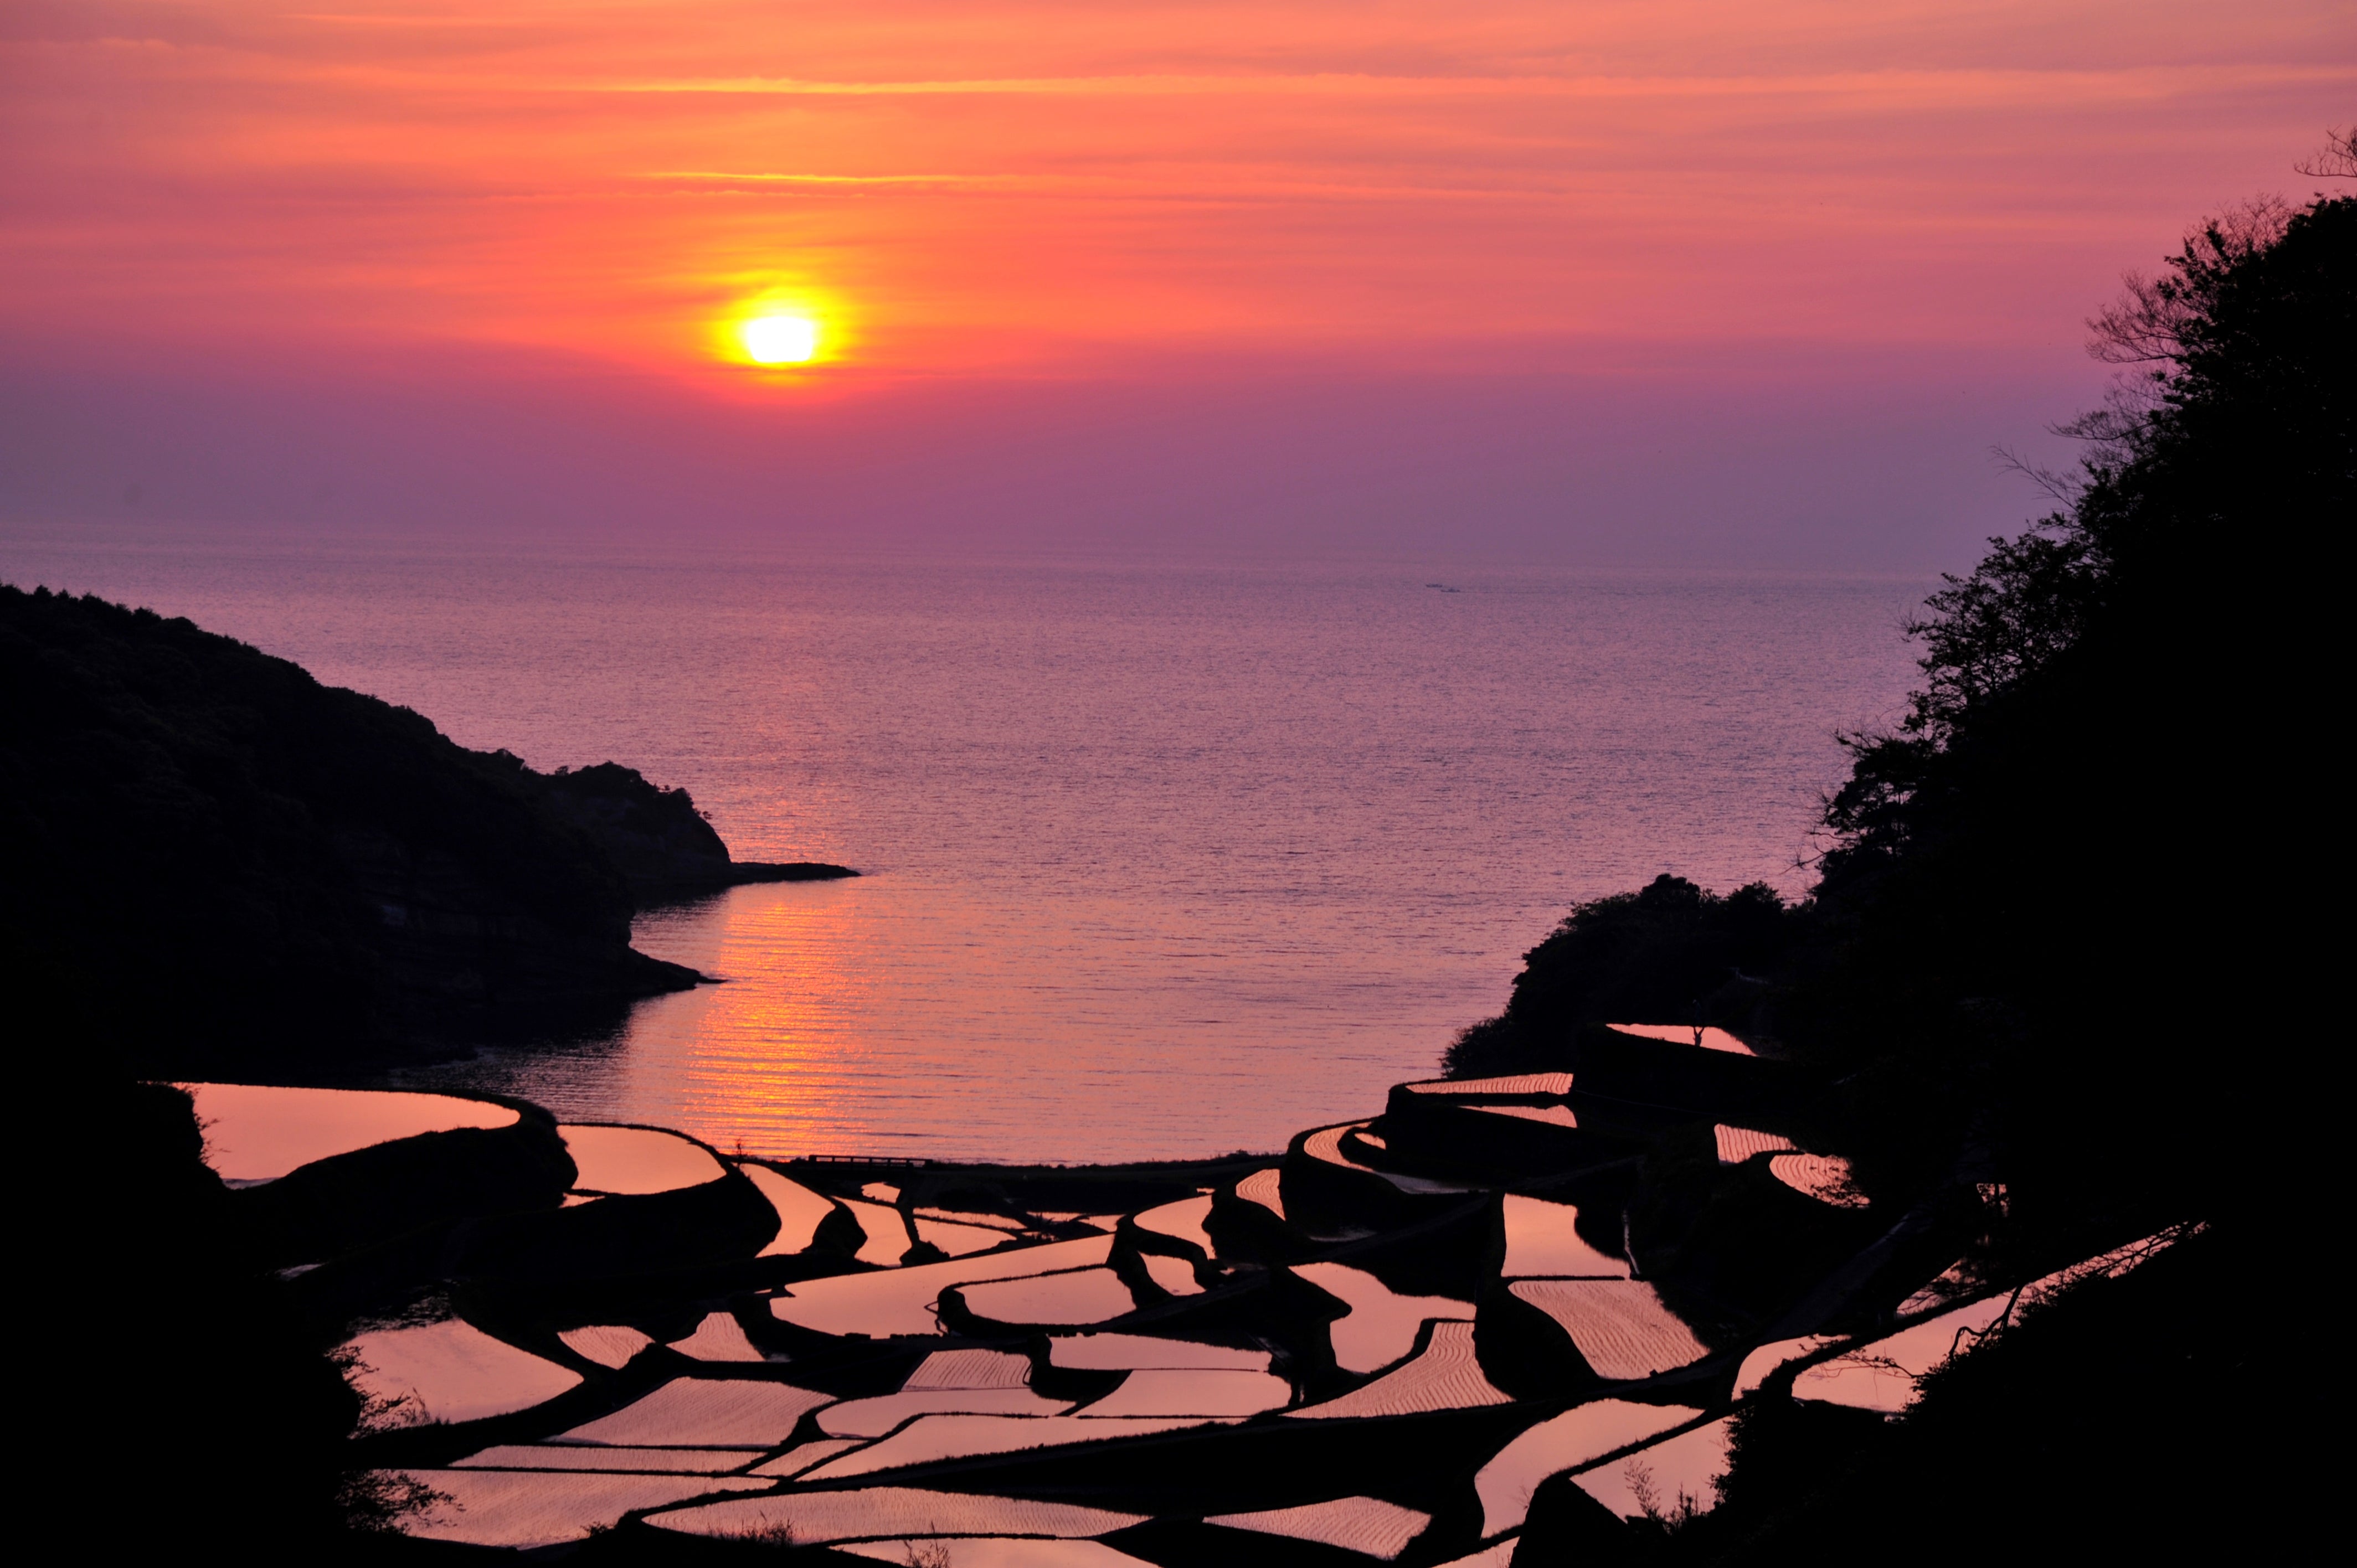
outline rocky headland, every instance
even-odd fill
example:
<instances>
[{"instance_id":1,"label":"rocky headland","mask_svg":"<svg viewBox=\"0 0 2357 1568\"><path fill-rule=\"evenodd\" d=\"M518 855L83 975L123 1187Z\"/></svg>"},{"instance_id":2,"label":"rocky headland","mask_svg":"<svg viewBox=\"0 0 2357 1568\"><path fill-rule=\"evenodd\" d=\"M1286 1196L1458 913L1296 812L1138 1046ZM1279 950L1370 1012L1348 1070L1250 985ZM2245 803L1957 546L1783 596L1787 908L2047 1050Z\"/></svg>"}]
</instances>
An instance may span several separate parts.
<instances>
[{"instance_id":1,"label":"rocky headland","mask_svg":"<svg viewBox=\"0 0 2357 1568\"><path fill-rule=\"evenodd\" d=\"M608 1020L636 999L697 984L699 974L633 950L630 922L640 907L744 883L854 875L843 866L737 863L684 790L662 789L614 762L544 775L509 754L459 747L418 713L318 682L296 665L179 620L100 601L0 585L0 708L8 715L0 767L0 816L8 842L0 918L19 997L56 1008L52 1027L143 1070L333 1075L387 1060L462 1052L470 1042Z\"/></svg>"}]
</instances>

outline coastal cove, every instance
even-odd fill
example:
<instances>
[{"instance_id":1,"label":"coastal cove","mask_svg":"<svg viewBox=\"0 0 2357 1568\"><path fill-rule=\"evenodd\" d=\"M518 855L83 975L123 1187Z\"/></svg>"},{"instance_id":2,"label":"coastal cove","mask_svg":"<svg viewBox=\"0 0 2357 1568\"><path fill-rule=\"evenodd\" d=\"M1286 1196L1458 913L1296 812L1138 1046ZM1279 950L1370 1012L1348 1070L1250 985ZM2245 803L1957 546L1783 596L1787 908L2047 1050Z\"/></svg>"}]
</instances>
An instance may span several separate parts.
<instances>
[{"instance_id":1,"label":"coastal cove","mask_svg":"<svg viewBox=\"0 0 2357 1568\"><path fill-rule=\"evenodd\" d=\"M1819 797L1844 767L1833 731L1888 717L1909 683L1909 654L1892 628L1928 585L1913 579L1706 573L1483 571L1385 568L1315 562L1233 569L1049 563L870 563L698 553L485 552L179 534L7 539L8 576L154 606L425 714L461 746L510 749L542 770L613 759L691 794L742 860L838 862L864 874L853 882L748 886L638 914L639 950L726 980L640 1004L619 1027L378 1082L512 1091L568 1117L673 1125L726 1148L1000 1159L1124 1160L1279 1147L1292 1132L1429 1069L1455 1030L1493 1011L1523 951L1576 902L1674 870L1722 891L1759 878L1795 890Z\"/></svg>"}]
</instances>

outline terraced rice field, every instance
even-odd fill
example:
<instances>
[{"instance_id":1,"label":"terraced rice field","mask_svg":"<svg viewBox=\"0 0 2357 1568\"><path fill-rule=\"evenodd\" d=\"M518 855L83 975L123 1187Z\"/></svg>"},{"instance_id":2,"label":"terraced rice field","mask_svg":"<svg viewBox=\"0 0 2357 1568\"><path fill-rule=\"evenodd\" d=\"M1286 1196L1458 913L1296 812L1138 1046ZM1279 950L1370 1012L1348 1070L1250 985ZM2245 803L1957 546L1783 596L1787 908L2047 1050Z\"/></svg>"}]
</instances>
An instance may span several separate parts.
<instances>
[{"instance_id":1,"label":"terraced rice field","mask_svg":"<svg viewBox=\"0 0 2357 1568\"><path fill-rule=\"evenodd\" d=\"M1559 1105L1544 1106L1501 1105L1480 1105L1470 1108L1483 1114L1501 1116L1548 1124L1569 1130L1577 1130L1578 1123L1576 1114L1568 1106Z\"/></svg>"},{"instance_id":2,"label":"terraced rice field","mask_svg":"<svg viewBox=\"0 0 2357 1568\"><path fill-rule=\"evenodd\" d=\"M1166 1204L1142 1211L1135 1217L1135 1223L1142 1230L1180 1240L1199 1249L1207 1259L1214 1255L1215 1248L1204 1227L1214 1200L1207 1194Z\"/></svg>"},{"instance_id":3,"label":"terraced rice field","mask_svg":"<svg viewBox=\"0 0 2357 1568\"><path fill-rule=\"evenodd\" d=\"M584 1326L562 1330L558 1337L571 1349L587 1359L611 1369L619 1369L653 1342L651 1337L634 1327L607 1325Z\"/></svg>"},{"instance_id":4,"label":"terraced rice field","mask_svg":"<svg viewBox=\"0 0 2357 1568\"><path fill-rule=\"evenodd\" d=\"M1671 1313L1652 1285L1639 1281L1577 1280L1523 1280L1511 1283L1512 1294L1543 1311L1563 1327L1596 1375L1609 1380L1630 1380L1686 1366L1707 1356L1709 1349L1686 1325Z\"/></svg>"},{"instance_id":5,"label":"terraced rice field","mask_svg":"<svg viewBox=\"0 0 2357 1568\"><path fill-rule=\"evenodd\" d=\"M1001 1537L953 1537L950 1538L915 1538L845 1543L838 1549L845 1552L900 1565L923 1562L938 1563L940 1568L1146 1568L1144 1561L1095 1541L1077 1540L1054 1541Z\"/></svg>"},{"instance_id":6,"label":"terraced rice field","mask_svg":"<svg viewBox=\"0 0 2357 1568\"><path fill-rule=\"evenodd\" d=\"M958 1292L971 1311L985 1318L1004 1324L1063 1326L1100 1323L1129 1314L1136 1305L1129 1289L1111 1268L1094 1268L961 1286Z\"/></svg>"},{"instance_id":7,"label":"terraced rice field","mask_svg":"<svg viewBox=\"0 0 2357 1568\"><path fill-rule=\"evenodd\" d=\"M957 1389L930 1388L849 1401L826 1408L818 1418L820 1428L833 1437L879 1438L907 1422L929 1414L952 1413L1039 1416L1058 1415L1071 1409L1071 1402L1045 1399L1026 1388Z\"/></svg>"},{"instance_id":8,"label":"terraced rice field","mask_svg":"<svg viewBox=\"0 0 2357 1568\"><path fill-rule=\"evenodd\" d=\"M856 1256L862 1262L887 1268L898 1266L913 1243L907 1220L899 1208L856 1198L843 1198L842 1202L858 1222L866 1237Z\"/></svg>"},{"instance_id":9,"label":"terraced rice field","mask_svg":"<svg viewBox=\"0 0 2357 1568\"><path fill-rule=\"evenodd\" d=\"M784 1530L799 1544L943 1534L1088 1539L1143 1522L1146 1517L1074 1504L877 1485L859 1488L803 1491L718 1502L652 1515L650 1524L677 1532L726 1537Z\"/></svg>"},{"instance_id":10,"label":"terraced rice field","mask_svg":"<svg viewBox=\"0 0 2357 1568\"><path fill-rule=\"evenodd\" d=\"M1718 1163L1722 1165L1740 1164L1758 1155L1795 1151L1795 1144L1782 1135L1749 1128L1719 1123L1713 1128Z\"/></svg>"},{"instance_id":11,"label":"terraced rice field","mask_svg":"<svg viewBox=\"0 0 2357 1568\"><path fill-rule=\"evenodd\" d=\"M1302 1144L1303 1154L1311 1158L1383 1180L1404 1193L1415 1195L1444 1195L1473 1190L1451 1182L1381 1170L1351 1158L1344 1149L1345 1137L1371 1124L1364 1122L1318 1130L1309 1134Z\"/></svg>"},{"instance_id":12,"label":"terraced rice field","mask_svg":"<svg viewBox=\"0 0 2357 1568\"><path fill-rule=\"evenodd\" d=\"M679 1378L664 1384L619 1410L574 1428L551 1440L558 1443L635 1446L744 1447L763 1450L784 1443L804 1413L833 1402L830 1396L777 1381L743 1379Z\"/></svg>"},{"instance_id":13,"label":"terraced rice field","mask_svg":"<svg viewBox=\"0 0 2357 1568\"><path fill-rule=\"evenodd\" d=\"M1110 1255L1113 1239L1108 1235L876 1273L797 1282L771 1300L771 1313L780 1321L830 1335L861 1334L872 1337L941 1333L932 1308L942 1291L949 1286L1103 1264Z\"/></svg>"},{"instance_id":14,"label":"terraced rice field","mask_svg":"<svg viewBox=\"0 0 2357 1568\"><path fill-rule=\"evenodd\" d=\"M1351 1419L1510 1403L1511 1397L1492 1385L1482 1372L1475 1352L1472 1323L1464 1321L1434 1322L1426 1348L1391 1372L1339 1398L1288 1412L1296 1418Z\"/></svg>"},{"instance_id":15,"label":"terraced rice field","mask_svg":"<svg viewBox=\"0 0 2357 1568\"><path fill-rule=\"evenodd\" d=\"M766 1359L762 1352L752 1345L741 1326L731 1314L715 1312L707 1314L697 1328L686 1337L671 1342L670 1348L693 1359L718 1362L759 1362Z\"/></svg>"},{"instance_id":16,"label":"terraced rice field","mask_svg":"<svg viewBox=\"0 0 2357 1568\"><path fill-rule=\"evenodd\" d=\"M1222 1369L1266 1372L1272 1365L1273 1354L1265 1349L1240 1348L1160 1337L1109 1332L1054 1337L1049 1339L1049 1363L1059 1368L1104 1369Z\"/></svg>"},{"instance_id":17,"label":"terraced rice field","mask_svg":"<svg viewBox=\"0 0 2357 1568\"><path fill-rule=\"evenodd\" d=\"M919 1240L936 1247L950 1257L965 1256L1006 1244L1015 1239L1011 1233L1000 1229L956 1223L919 1214L911 1221Z\"/></svg>"},{"instance_id":18,"label":"terraced rice field","mask_svg":"<svg viewBox=\"0 0 2357 1568\"><path fill-rule=\"evenodd\" d=\"M1354 1496L1284 1509L1207 1516L1206 1524L1314 1541L1384 1561L1394 1560L1431 1523L1429 1514L1370 1497Z\"/></svg>"},{"instance_id":19,"label":"terraced rice field","mask_svg":"<svg viewBox=\"0 0 2357 1568\"><path fill-rule=\"evenodd\" d=\"M557 1128L578 1171L574 1185L576 1191L608 1194L651 1194L702 1185L727 1174L717 1159L702 1145L673 1133L643 1128L563 1123Z\"/></svg>"},{"instance_id":20,"label":"terraced rice field","mask_svg":"<svg viewBox=\"0 0 2357 1568\"><path fill-rule=\"evenodd\" d=\"M1540 1482L1552 1475L1588 1465L1620 1449L1633 1446L1704 1414L1701 1410L1677 1404L1652 1405L1609 1398L1587 1403L1531 1427L1509 1444L1476 1474L1475 1489L1483 1511L1482 1533L1485 1537L1520 1527L1526 1518L1530 1498Z\"/></svg>"},{"instance_id":21,"label":"terraced rice field","mask_svg":"<svg viewBox=\"0 0 2357 1568\"><path fill-rule=\"evenodd\" d=\"M393 1140L462 1128L498 1129L516 1125L521 1113L510 1107L447 1095L189 1082L175 1086L189 1093L204 1133L204 1159L209 1167L231 1186L255 1185L276 1179L307 1164Z\"/></svg>"},{"instance_id":22,"label":"terraced rice field","mask_svg":"<svg viewBox=\"0 0 2357 1568\"><path fill-rule=\"evenodd\" d=\"M1777 1369L1793 1361L1804 1359L1832 1345L1841 1343L1841 1337L1813 1335L1778 1340L1757 1347L1747 1354L1738 1369L1732 1398L1742 1399L1760 1388Z\"/></svg>"},{"instance_id":23,"label":"terraced rice field","mask_svg":"<svg viewBox=\"0 0 2357 1568\"><path fill-rule=\"evenodd\" d=\"M1023 1221L1001 1215L976 1211L946 1209L919 1206L912 1210L916 1216L946 1223L997 1230L1011 1235L1019 1235L1030 1230L1031 1227Z\"/></svg>"},{"instance_id":24,"label":"terraced rice field","mask_svg":"<svg viewBox=\"0 0 2357 1568\"><path fill-rule=\"evenodd\" d=\"M1581 1472L1573 1478L1583 1490L1621 1518L1632 1520L1650 1513L1667 1516L1708 1511L1718 1501L1717 1486L1729 1467L1732 1417L1727 1417L1657 1442L1624 1458Z\"/></svg>"},{"instance_id":25,"label":"terraced rice field","mask_svg":"<svg viewBox=\"0 0 2357 1568\"><path fill-rule=\"evenodd\" d=\"M1663 1283L1637 1279L1622 1251L1658 1149L1757 1244L1817 1247L1846 1222L1766 1188L1770 1175L1830 1204L1858 1202L1834 1156L1803 1154L1723 1107L1630 1109L1604 1094L1581 1127L1568 1073L1403 1088L1395 1114L1313 1130L1278 1168L1244 1161L1086 1172L890 1164L740 1165L779 1220L776 1236L708 1149L649 1129L566 1127L588 1184L673 1196L592 1216L512 1216L523 1283L407 1281L394 1308L441 1293L484 1316L357 1335L358 1381L414 1423L362 1434L357 1462L415 1475L468 1504L408 1520L415 1534L504 1546L557 1546L599 1526L726 1536L783 1531L876 1561L1104 1568L1154 1562L1386 1560L1415 1568L1509 1568L1536 1486L1562 1473L1622 1520L1709 1498L1737 1411L1786 1396L1888 1412L1906 1408L1922 1375L2021 1304L2135 1267L2181 1234L2170 1231L1960 1306L1946 1293L1982 1285L1958 1270L1912 1297L1883 1269L1813 1318L1786 1300L1741 1306L1646 1250ZM1663 1302L1711 1299L1719 1353ZM1170 1498L1154 1530L1099 1541L1146 1519L1100 1502ZM329 1257L319 1279L348 1292L382 1261L371 1251L357 1270ZM584 1235L597 1239L572 1281L540 1274ZM1084 1218L1097 1235L1047 1242L1040 1229ZM660 1209L664 1235L640 1240L620 1221ZM1560 1141L1509 1133L1532 1121L1580 1131ZM901 1262L917 1240L955 1255L939 1263ZM430 1424L498 1417L487 1434ZM1720 1162L1693 1165L1706 1128ZM1470 1127L1496 1137L1499 1170ZM694 1370L647 1388L653 1369Z\"/></svg>"},{"instance_id":26,"label":"terraced rice field","mask_svg":"<svg viewBox=\"0 0 2357 1568\"><path fill-rule=\"evenodd\" d=\"M501 1444L454 1462L454 1468L472 1468L720 1475L746 1469L754 1455L744 1449L599 1447L566 1444Z\"/></svg>"},{"instance_id":27,"label":"terraced rice field","mask_svg":"<svg viewBox=\"0 0 2357 1568\"><path fill-rule=\"evenodd\" d=\"M1631 1269L1625 1259L1599 1251L1577 1233L1577 1206L1506 1193L1501 1199L1506 1251L1502 1273L1508 1278L1540 1276L1602 1278L1628 1278Z\"/></svg>"},{"instance_id":28,"label":"terraced rice field","mask_svg":"<svg viewBox=\"0 0 2357 1568\"><path fill-rule=\"evenodd\" d=\"M457 1423L498 1415L540 1404L581 1384L579 1373L500 1341L456 1318L427 1326L373 1330L355 1336L341 1348L355 1359L349 1380L366 1397L390 1405L380 1424L404 1425L430 1422Z\"/></svg>"},{"instance_id":29,"label":"terraced rice field","mask_svg":"<svg viewBox=\"0 0 2357 1568\"><path fill-rule=\"evenodd\" d=\"M1749 1057L1758 1055L1751 1047L1724 1029L1711 1026L1697 1030L1689 1026L1615 1024L1607 1026L1617 1032L1663 1042L1699 1047L1703 1049Z\"/></svg>"},{"instance_id":30,"label":"terraced rice field","mask_svg":"<svg viewBox=\"0 0 2357 1568\"><path fill-rule=\"evenodd\" d=\"M748 1477L630 1475L453 1469L405 1472L449 1500L403 1524L406 1534L484 1547L529 1548L551 1546L585 1538L594 1530L613 1526L625 1513L716 1493L759 1488L770 1483Z\"/></svg>"},{"instance_id":31,"label":"terraced rice field","mask_svg":"<svg viewBox=\"0 0 2357 1568\"><path fill-rule=\"evenodd\" d=\"M1087 1417L1198 1415L1243 1417L1284 1408L1291 1402L1292 1389L1288 1381L1262 1371L1193 1369L1133 1370L1114 1392L1081 1409L1077 1413Z\"/></svg>"},{"instance_id":32,"label":"terraced rice field","mask_svg":"<svg viewBox=\"0 0 2357 1568\"><path fill-rule=\"evenodd\" d=\"M1401 1295L1393 1292L1374 1274L1337 1262L1314 1262L1295 1266L1295 1274L1347 1305L1349 1312L1329 1326L1336 1363L1346 1371L1370 1373L1405 1357L1411 1350L1423 1323L1429 1319L1471 1319L1476 1316L1473 1303L1446 1297Z\"/></svg>"},{"instance_id":33,"label":"terraced rice field","mask_svg":"<svg viewBox=\"0 0 2357 1568\"><path fill-rule=\"evenodd\" d=\"M921 1464L1164 1433L1227 1418L1177 1417L1157 1418L1105 1418L1068 1415L1038 1417L944 1414L923 1416L880 1441L845 1454L807 1473L808 1481L841 1479Z\"/></svg>"},{"instance_id":34,"label":"terraced rice field","mask_svg":"<svg viewBox=\"0 0 2357 1568\"><path fill-rule=\"evenodd\" d=\"M1234 1191L1239 1198L1259 1205L1282 1220L1286 1217L1281 1191L1281 1170L1273 1167L1254 1173L1237 1182Z\"/></svg>"},{"instance_id":35,"label":"terraced rice field","mask_svg":"<svg viewBox=\"0 0 2357 1568\"><path fill-rule=\"evenodd\" d=\"M859 1439L819 1439L798 1444L782 1455L756 1466L747 1472L750 1475L775 1477L787 1477L796 1476L841 1453L859 1445Z\"/></svg>"},{"instance_id":36,"label":"terraced rice field","mask_svg":"<svg viewBox=\"0 0 2357 1568\"><path fill-rule=\"evenodd\" d=\"M1803 1369L1794 1380L1792 1397L1895 1414L1907 1409L1917 1398L1917 1380L1944 1363L1963 1341L1965 1345L2007 1312L2009 1298L1994 1295L1957 1308Z\"/></svg>"},{"instance_id":37,"label":"terraced rice field","mask_svg":"<svg viewBox=\"0 0 2357 1568\"><path fill-rule=\"evenodd\" d=\"M1803 1195L1837 1208L1864 1208L1870 1200L1855 1187L1849 1163L1841 1157L1798 1153L1772 1155L1768 1165L1775 1179Z\"/></svg>"},{"instance_id":38,"label":"terraced rice field","mask_svg":"<svg viewBox=\"0 0 2357 1568\"><path fill-rule=\"evenodd\" d=\"M1027 1387L1030 1380L1031 1363L1028 1357L1015 1352L983 1348L932 1351L903 1382L903 1391L942 1389L1007 1389Z\"/></svg>"},{"instance_id":39,"label":"terraced rice field","mask_svg":"<svg viewBox=\"0 0 2357 1568\"><path fill-rule=\"evenodd\" d=\"M1573 1091L1574 1075L1566 1071L1458 1079L1429 1080L1405 1085L1412 1092L1426 1095L1517 1096L1567 1096Z\"/></svg>"},{"instance_id":40,"label":"terraced rice field","mask_svg":"<svg viewBox=\"0 0 2357 1568\"><path fill-rule=\"evenodd\" d=\"M1141 1262L1153 1283L1169 1295L1181 1296L1201 1294L1203 1287L1199 1281L1193 1265L1181 1259L1161 1254L1142 1254Z\"/></svg>"},{"instance_id":41,"label":"terraced rice field","mask_svg":"<svg viewBox=\"0 0 2357 1568\"><path fill-rule=\"evenodd\" d=\"M820 1224L834 1210L834 1201L788 1177L763 1166L748 1163L738 1167L770 1203L778 1215L780 1228L776 1237L758 1254L764 1257L788 1255L802 1251L811 1245Z\"/></svg>"}]
</instances>

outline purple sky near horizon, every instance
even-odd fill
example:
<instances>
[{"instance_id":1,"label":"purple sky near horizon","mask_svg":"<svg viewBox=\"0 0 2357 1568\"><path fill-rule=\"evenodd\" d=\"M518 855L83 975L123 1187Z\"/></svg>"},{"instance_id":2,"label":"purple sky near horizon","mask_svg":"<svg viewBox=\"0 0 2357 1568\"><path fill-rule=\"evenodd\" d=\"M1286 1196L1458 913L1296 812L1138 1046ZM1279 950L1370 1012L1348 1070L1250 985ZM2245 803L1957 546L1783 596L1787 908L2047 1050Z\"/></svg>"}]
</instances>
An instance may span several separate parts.
<instances>
[{"instance_id":1,"label":"purple sky near horizon","mask_svg":"<svg viewBox=\"0 0 2357 1568\"><path fill-rule=\"evenodd\" d=\"M2041 510L1991 447L2067 462L2048 426L2100 395L2105 374L2079 353L2083 319L2202 213L2264 191L2306 194L2293 166L2357 107L2357 28L2331 0L2219 8L2190 3L1383 5L926 1L865 7L411 0L332 16L240 0L27 1L0 27L0 526L76 530L129 521L545 539L1249 553L1284 551L1921 571L1967 563L1978 541ZM813 324L823 349L800 368L748 364L733 334L747 317L782 310Z\"/></svg>"}]
</instances>

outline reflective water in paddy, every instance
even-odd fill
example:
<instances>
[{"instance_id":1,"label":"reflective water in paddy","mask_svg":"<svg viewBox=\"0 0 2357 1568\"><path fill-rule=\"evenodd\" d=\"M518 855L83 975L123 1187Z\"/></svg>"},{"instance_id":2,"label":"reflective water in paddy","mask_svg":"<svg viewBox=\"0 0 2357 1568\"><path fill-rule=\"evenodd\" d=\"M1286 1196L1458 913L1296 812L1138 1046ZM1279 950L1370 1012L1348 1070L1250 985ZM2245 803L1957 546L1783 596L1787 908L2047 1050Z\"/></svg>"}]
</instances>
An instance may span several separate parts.
<instances>
[{"instance_id":1,"label":"reflective water in paddy","mask_svg":"<svg viewBox=\"0 0 2357 1568\"><path fill-rule=\"evenodd\" d=\"M1843 768L1832 732L1889 716L1911 673L1895 624L1926 585L1906 580L1301 563L1240 568L940 561L869 564L683 553L480 553L180 539L27 538L0 537L0 575L145 603L299 660L322 677L416 708L466 746L507 747L544 768L617 758L691 789L742 857L835 859L870 874L855 883L750 887L641 919L640 944L729 983L645 1004L616 1035L470 1064L425 1080L516 1091L572 1120L661 1124L753 1154L875 1153L1026 1160L1171 1157L1280 1146L1294 1131L1380 1105L1389 1084L1428 1075L1453 1030L1498 1008L1522 953L1573 903L1674 870L1721 889L1759 877L1792 885L1816 797Z\"/></svg>"}]
</instances>

